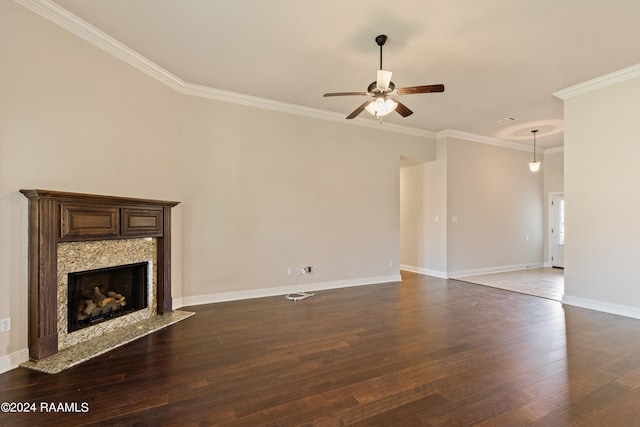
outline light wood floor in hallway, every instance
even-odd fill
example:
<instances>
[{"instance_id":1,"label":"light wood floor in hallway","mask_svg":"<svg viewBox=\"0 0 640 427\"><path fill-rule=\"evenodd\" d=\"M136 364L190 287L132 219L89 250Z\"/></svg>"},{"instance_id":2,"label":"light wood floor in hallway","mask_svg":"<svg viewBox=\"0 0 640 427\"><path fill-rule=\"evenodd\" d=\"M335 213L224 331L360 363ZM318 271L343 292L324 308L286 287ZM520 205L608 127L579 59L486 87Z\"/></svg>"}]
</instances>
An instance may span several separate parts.
<instances>
[{"instance_id":1,"label":"light wood floor in hallway","mask_svg":"<svg viewBox=\"0 0 640 427\"><path fill-rule=\"evenodd\" d=\"M471 276L457 277L455 279L471 283L478 284L530 295L561 301L564 290L564 270L556 268L534 268L529 269Z\"/></svg>"}]
</instances>

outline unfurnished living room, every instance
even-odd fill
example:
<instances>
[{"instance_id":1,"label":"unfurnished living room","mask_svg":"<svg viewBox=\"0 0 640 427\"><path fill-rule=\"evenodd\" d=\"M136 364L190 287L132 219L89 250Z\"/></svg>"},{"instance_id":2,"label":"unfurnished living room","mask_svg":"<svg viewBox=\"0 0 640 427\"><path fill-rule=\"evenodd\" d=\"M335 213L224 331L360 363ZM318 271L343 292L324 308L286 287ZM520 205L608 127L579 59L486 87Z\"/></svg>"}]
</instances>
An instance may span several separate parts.
<instances>
[{"instance_id":1,"label":"unfurnished living room","mask_svg":"<svg viewBox=\"0 0 640 427\"><path fill-rule=\"evenodd\" d=\"M640 418L640 271L636 266L640 239L637 159L640 155L640 55L637 48L640 1L389 1L202 0L4 0L0 2L0 340L0 425L401 426L637 426Z\"/></svg>"}]
</instances>

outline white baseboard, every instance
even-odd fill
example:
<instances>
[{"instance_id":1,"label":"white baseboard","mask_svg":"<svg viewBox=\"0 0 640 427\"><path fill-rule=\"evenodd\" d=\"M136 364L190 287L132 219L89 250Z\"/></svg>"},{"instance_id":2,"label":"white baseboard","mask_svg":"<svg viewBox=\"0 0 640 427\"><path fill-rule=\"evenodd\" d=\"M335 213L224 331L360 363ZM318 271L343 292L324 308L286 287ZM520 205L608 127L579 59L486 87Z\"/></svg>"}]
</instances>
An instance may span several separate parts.
<instances>
[{"instance_id":1,"label":"white baseboard","mask_svg":"<svg viewBox=\"0 0 640 427\"><path fill-rule=\"evenodd\" d=\"M348 287L369 285L381 283L394 282L398 282L402 280L399 273L392 275L334 281L313 283L269 288L227 292L209 294L193 296L187 296L173 299L173 308L176 309L189 306L239 300L266 297L284 295L291 293L300 291L311 292Z\"/></svg>"},{"instance_id":2,"label":"white baseboard","mask_svg":"<svg viewBox=\"0 0 640 427\"><path fill-rule=\"evenodd\" d=\"M468 276L488 274L521 270L532 268L540 268L544 267L544 262L536 262L534 263L520 264L514 265L491 267L478 269L464 270L450 272L433 270L401 264L399 269L440 278L459 278Z\"/></svg>"},{"instance_id":3,"label":"white baseboard","mask_svg":"<svg viewBox=\"0 0 640 427\"><path fill-rule=\"evenodd\" d=\"M0 357L0 373L3 373L13 369L18 368L20 364L26 362L29 358L29 352L28 348L24 348L26 349L19 350L13 353Z\"/></svg>"},{"instance_id":4,"label":"white baseboard","mask_svg":"<svg viewBox=\"0 0 640 427\"><path fill-rule=\"evenodd\" d=\"M400 267L401 270L427 275L445 279L448 278L447 272L440 271L427 269L419 267L412 266L401 264Z\"/></svg>"},{"instance_id":5,"label":"white baseboard","mask_svg":"<svg viewBox=\"0 0 640 427\"><path fill-rule=\"evenodd\" d=\"M568 305L589 309L632 318L640 319L640 308L620 305L606 302L577 297L565 294L562 298L562 303Z\"/></svg>"},{"instance_id":6,"label":"white baseboard","mask_svg":"<svg viewBox=\"0 0 640 427\"><path fill-rule=\"evenodd\" d=\"M498 273L511 271L522 270L533 268L540 268L544 267L544 262L536 262L532 263L520 264L513 265L492 267L476 269L455 271L453 272L449 272L449 278L459 278L469 276L488 274Z\"/></svg>"}]
</instances>

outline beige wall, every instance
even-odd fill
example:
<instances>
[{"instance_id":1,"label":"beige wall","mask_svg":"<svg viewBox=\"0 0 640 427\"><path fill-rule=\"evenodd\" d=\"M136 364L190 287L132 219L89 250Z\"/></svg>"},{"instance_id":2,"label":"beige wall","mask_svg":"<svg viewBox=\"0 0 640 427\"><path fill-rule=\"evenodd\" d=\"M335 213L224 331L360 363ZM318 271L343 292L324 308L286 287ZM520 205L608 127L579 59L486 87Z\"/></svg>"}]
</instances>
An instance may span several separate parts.
<instances>
[{"instance_id":1,"label":"beige wall","mask_svg":"<svg viewBox=\"0 0 640 427\"><path fill-rule=\"evenodd\" d=\"M638 171L637 160L640 156L638 108L640 101L640 78L635 78L565 100L565 198L566 202L565 301L593 307L603 303L612 311L625 312L624 308L618 311L615 306L628 307L632 316L640 317L640 272L637 259L640 249L640 228L638 222L640 215L640 196L637 190L640 175Z\"/></svg>"},{"instance_id":2,"label":"beige wall","mask_svg":"<svg viewBox=\"0 0 640 427\"><path fill-rule=\"evenodd\" d=\"M12 331L0 334L0 357L26 348L27 338L27 199L18 192L22 187L167 199L179 199L176 168L172 167L178 148L176 118L178 95L146 76L12 2L0 2L0 55L1 61L0 96L0 230L0 317L12 317ZM181 261L179 256L174 263L174 273L180 273ZM175 241L180 242L180 227L177 223Z\"/></svg>"},{"instance_id":3,"label":"beige wall","mask_svg":"<svg viewBox=\"0 0 640 427\"><path fill-rule=\"evenodd\" d=\"M328 287L399 276L399 156L434 160L436 146L433 140L385 131L384 125L374 129L274 112L181 95L12 2L0 2L0 56L3 62L0 83L0 271L0 318L12 317L12 331L0 334L0 364L27 346L27 200L18 191L23 187L174 200L180 201L173 218L173 295L186 301L223 293L239 293L294 285L292 276L287 276L287 267L318 266L318 272L302 279Z\"/></svg>"},{"instance_id":4,"label":"beige wall","mask_svg":"<svg viewBox=\"0 0 640 427\"><path fill-rule=\"evenodd\" d=\"M564 150L559 150L555 149L545 153L542 162L544 187L544 193L547 194L551 192L564 192Z\"/></svg>"},{"instance_id":5,"label":"beige wall","mask_svg":"<svg viewBox=\"0 0 640 427\"><path fill-rule=\"evenodd\" d=\"M543 212L542 189L542 174L532 174L528 168L531 153L490 145L450 138L447 147L448 166L447 171L448 253L448 270L452 276L503 266L520 266L535 265L542 262L543 250L542 216Z\"/></svg>"},{"instance_id":6,"label":"beige wall","mask_svg":"<svg viewBox=\"0 0 640 427\"><path fill-rule=\"evenodd\" d=\"M402 189L401 196L402 224L401 231L401 264L410 270L450 277L492 271L542 265L544 236L543 221L543 173L533 174L528 170L531 153L457 138L445 137L438 141L438 160L403 169L401 176Z\"/></svg>"},{"instance_id":7,"label":"beige wall","mask_svg":"<svg viewBox=\"0 0 640 427\"><path fill-rule=\"evenodd\" d=\"M312 277L304 277L304 282L327 283L397 275L399 266L399 163L401 155L434 157L435 143L425 139L343 124L186 97L183 102L184 144L181 153L183 165L183 219L185 264L183 289L184 295L204 295L292 285L295 278L287 275L287 269L313 265L319 269Z\"/></svg>"},{"instance_id":8,"label":"beige wall","mask_svg":"<svg viewBox=\"0 0 640 427\"><path fill-rule=\"evenodd\" d=\"M400 228L400 262L403 269L441 277L447 277L446 240L447 223L446 218L446 159L442 158L439 151L437 160L407 167L401 169L400 178L400 211L401 215Z\"/></svg>"}]
</instances>

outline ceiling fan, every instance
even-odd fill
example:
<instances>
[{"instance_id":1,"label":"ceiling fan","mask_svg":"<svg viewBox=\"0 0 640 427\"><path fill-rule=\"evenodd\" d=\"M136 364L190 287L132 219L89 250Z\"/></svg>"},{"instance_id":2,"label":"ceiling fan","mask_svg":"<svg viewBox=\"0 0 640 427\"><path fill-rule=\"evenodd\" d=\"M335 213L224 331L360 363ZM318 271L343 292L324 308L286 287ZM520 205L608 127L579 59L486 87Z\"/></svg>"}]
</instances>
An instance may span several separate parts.
<instances>
[{"instance_id":1,"label":"ceiling fan","mask_svg":"<svg viewBox=\"0 0 640 427\"><path fill-rule=\"evenodd\" d=\"M444 92L444 85L440 84L407 87L403 88L396 88L394 83L391 80L392 72L382 69L382 48L387 40L387 35L378 35L375 40L380 49L380 68L377 72L377 79L369 85L366 92L349 92L325 93L323 97L344 96L354 96L352 95L366 96L371 97L345 118L348 119L353 119L366 109L371 114L378 118L382 123L382 117L396 110L401 116L406 117L414 112L392 96L415 94L440 92Z\"/></svg>"}]
</instances>

